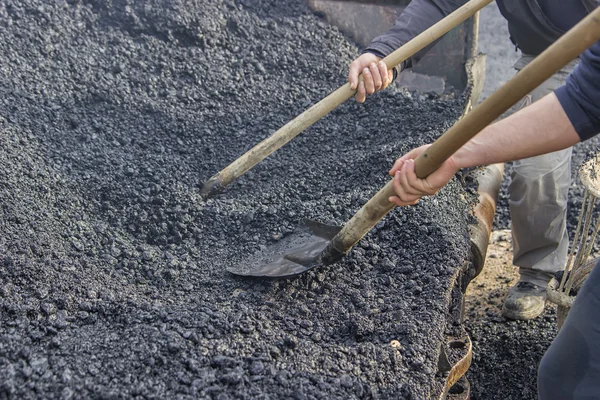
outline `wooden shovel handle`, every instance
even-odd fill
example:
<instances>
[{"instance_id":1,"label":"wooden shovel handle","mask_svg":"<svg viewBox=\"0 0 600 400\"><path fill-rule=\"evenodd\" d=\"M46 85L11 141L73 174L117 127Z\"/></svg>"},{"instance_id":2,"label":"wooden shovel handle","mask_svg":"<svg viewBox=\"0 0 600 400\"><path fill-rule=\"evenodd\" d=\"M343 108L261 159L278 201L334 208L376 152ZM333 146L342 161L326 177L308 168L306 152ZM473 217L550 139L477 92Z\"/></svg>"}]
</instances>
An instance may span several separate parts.
<instances>
[{"instance_id":1,"label":"wooden shovel handle","mask_svg":"<svg viewBox=\"0 0 600 400\"><path fill-rule=\"evenodd\" d=\"M205 198L209 197L221 190L267 157L324 116L354 95L357 91L350 88L350 84L346 83L323 99L315 104L267 138L258 144L211 178L206 182L201 190L201 195ZM441 37L450 30L470 17L493 0L471 0L464 5L387 56L383 60L390 69L396 66Z\"/></svg>"},{"instance_id":2,"label":"wooden shovel handle","mask_svg":"<svg viewBox=\"0 0 600 400\"><path fill-rule=\"evenodd\" d=\"M591 13L530 63L510 80L475 108L439 138L415 160L416 175L420 178L424 178L434 171L449 157L484 128L530 92L600 39L600 6ZM324 250L325 263L333 261L349 251L366 233L395 206L387 200L394 193L391 180L345 224L343 228L333 239L329 249Z\"/></svg>"}]
</instances>

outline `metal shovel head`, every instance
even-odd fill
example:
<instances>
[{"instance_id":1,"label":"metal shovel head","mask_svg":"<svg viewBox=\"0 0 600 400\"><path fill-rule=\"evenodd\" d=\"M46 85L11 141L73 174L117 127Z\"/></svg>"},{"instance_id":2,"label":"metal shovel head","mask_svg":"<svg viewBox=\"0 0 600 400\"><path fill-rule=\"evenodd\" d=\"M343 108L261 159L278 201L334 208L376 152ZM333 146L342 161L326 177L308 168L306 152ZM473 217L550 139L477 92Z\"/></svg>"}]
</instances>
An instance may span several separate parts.
<instances>
[{"instance_id":1,"label":"metal shovel head","mask_svg":"<svg viewBox=\"0 0 600 400\"><path fill-rule=\"evenodd\" d=\"M296 232L282 239L276 243L261 250L240 264L227 268L228 271L236 275L245 276L281 278L294 276L321 265L320 256L331 240L341 229L341 227L323 224L313 220L304 220Z\"/></svg>"}]
</instances>

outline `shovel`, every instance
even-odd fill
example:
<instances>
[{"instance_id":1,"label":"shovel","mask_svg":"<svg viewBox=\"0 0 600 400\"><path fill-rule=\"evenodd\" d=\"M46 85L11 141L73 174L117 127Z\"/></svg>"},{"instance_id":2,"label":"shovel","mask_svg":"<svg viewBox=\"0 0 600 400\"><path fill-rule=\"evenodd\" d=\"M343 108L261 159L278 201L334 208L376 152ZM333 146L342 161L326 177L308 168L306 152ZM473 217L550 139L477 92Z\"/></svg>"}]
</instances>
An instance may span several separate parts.
<instances>
[{"instance_id":1,"label":"shovel","mask_svg":"<svg viewBox=\"0 0 600 400\"><path fill-rule=\"evenodd\" d=\"M494 93L440 137L424 152L415 161L416 175L420 178L426 177L435 170L450 156L485 127L531 91L600 39L600 6L591 13ZM391 180L376 194L342 227L329 226L313 221L307 221L303 230L289 236L273 247L267 248L241 264L226 269L233 274L247 276L274 277L290 277L304 272L316 267L331 264L339 260L378 222L395 206L387 200L394 192Z\"/></svg>"},{"instance_id":2,"label":"shovel","mask_svg":"<svg viewBox=\"0 0 600 400\"><path fill-rule=\"evenodd\" d=\"M201 196L205 199L217 193L295 137L338 106L353 96L357 91L350 88L350 83L347 83L308 109L267 138L248 151L228 166L205 182L200 192ZM450 30L470 17L493 0L471 0L464 5L387 56L383 60L389 69L396 66L441 37ZM362 80L362 75L358 78Z\"/></svg>"}]
</instances>

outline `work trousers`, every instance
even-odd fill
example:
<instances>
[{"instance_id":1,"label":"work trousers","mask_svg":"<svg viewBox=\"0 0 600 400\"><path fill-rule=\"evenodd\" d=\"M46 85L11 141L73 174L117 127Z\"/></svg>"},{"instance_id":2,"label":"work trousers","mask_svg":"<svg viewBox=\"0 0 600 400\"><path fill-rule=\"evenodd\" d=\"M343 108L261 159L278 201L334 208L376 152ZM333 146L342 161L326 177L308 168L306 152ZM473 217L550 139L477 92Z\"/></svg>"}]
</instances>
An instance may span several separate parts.
<instances>
[{"instance_id":1,"label":"work trousers","mask_svg":"<svg viewBox=\"0 0 600 400\"><path fill-rule=\"evenodd\" d=\"M561 330L541 361L538 373L538 400L591 400L600 398L600 268L597 264L579 292Z\"/></svg>"},{"instance_id":2,"label":"work trousers","mask_svg":"<svg viewBox=\"0 0 600 400\"><path fill-rule=\"evenodd\" d=\"M509 203L512 227L513 251L513 264L519 268L521 279L545 287L554 272L564 269L566 263L569 243L566 227L567 196L571 181L571 148L514 162L509 189ZM568 76L577 64L575 60L534 90L519 104L513 108L512 112L540 99L564 84ZM514 67L518 71L525 67L535 56L523 55Z\"/></svg>"}]
</instances>

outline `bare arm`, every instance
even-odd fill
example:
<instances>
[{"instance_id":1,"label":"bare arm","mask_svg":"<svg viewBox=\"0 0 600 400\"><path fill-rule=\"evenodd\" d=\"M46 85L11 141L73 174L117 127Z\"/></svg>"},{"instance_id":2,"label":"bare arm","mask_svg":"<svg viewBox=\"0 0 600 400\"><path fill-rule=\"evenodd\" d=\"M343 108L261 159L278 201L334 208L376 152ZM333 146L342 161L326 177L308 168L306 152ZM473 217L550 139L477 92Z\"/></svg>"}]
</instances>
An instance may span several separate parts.
<instances>
[{"instance_id":1,"label":"bare arm","mask_svg":"<svg viewBox=\"0 0 600 400\"><path fill-rule=\"evenodd\" d=\"M511 161L548 153L569 147L581 141L579 136L557 98L555 94L549 94L541 100L498 122L487 127L456 152L434 172L425 179L417 179L414 170L414 159L429 146L424 146L413 150L397 160L390 172L394 179L394 186L397 196L391 197L390 201L399 206L415 204L422 196L435 194L440 189L445 186L459 169L469 167Z\"/></svg>"},{"instance_id":2,"label":"bare arm","mask_svg":"<svg viewBox=\"0 0 600 400\"><path fill-rule=\"evenodd\" d=\"M453 155L458 168L463 168L516 160L553 152L570 147L579 142L580 138L555 95L552 93L509 117L487 127Z\"/></svg>"}]
</instances>

